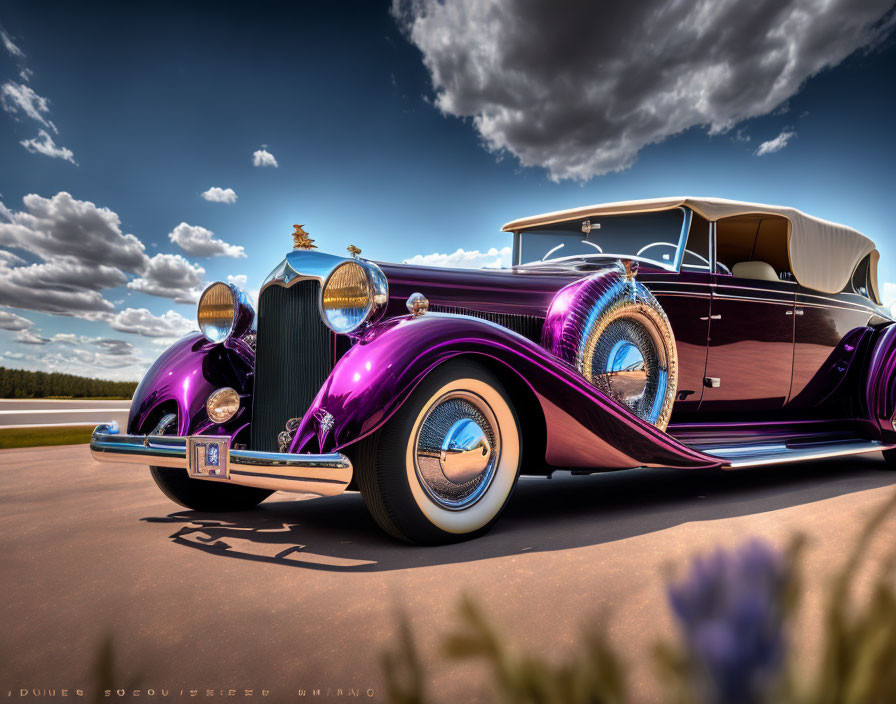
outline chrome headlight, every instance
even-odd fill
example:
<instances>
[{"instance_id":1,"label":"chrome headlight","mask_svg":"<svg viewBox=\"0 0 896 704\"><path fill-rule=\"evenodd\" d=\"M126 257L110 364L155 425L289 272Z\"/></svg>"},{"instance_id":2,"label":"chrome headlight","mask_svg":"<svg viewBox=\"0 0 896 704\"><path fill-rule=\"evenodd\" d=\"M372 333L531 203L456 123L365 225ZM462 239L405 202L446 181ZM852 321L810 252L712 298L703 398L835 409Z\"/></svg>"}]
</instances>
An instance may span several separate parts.
<instances>
[{"instance_id":1,"label":"chrome headlight","mask_svg":"<svg viewBox=\"0 0 896 704\"><path fill-rule=\"evenodd\" d=\"M343 334L355 331L366 322L374 320L383 313L388 302L388 286L385 275L376 265L364 260L353 260L344 262L335 268L324 281L321 291L321 312L324 323L335 332Z\"/></svg>"},{"instance_id":2,"label":"chrome headlight","mask_svg":"<svg viewBox=\"0 0 896 704\"><path fill-rule=\"evenodd\" d=\"M210 285L202 294L198 305L197 318L200 329L204 336L213 343L220 343L232 336L240 336L250 328L255 318L255 313L245 292L233 285L221 282L217 282Z\"/></svg>"}]
</instances>

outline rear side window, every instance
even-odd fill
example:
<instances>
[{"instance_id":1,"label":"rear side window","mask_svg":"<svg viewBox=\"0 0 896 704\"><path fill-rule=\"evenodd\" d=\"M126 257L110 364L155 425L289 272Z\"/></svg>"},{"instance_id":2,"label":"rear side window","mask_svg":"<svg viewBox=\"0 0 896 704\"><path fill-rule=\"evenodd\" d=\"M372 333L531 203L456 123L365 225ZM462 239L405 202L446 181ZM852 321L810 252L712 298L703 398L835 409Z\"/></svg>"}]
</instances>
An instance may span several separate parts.
<instances>
[{"instance_id":1,"label":"rear side window","mask_svg":"<svg viewBox=\"0 0 896 704\"><path fill-rule=\"evenodd\" d=\"M870 254L859 262L853 274L851 281L851 291L859 294L871 300L869 275L870 265ZM850 291L850 285L847 285L847 291Z\"/></svg>"}]
</instances>

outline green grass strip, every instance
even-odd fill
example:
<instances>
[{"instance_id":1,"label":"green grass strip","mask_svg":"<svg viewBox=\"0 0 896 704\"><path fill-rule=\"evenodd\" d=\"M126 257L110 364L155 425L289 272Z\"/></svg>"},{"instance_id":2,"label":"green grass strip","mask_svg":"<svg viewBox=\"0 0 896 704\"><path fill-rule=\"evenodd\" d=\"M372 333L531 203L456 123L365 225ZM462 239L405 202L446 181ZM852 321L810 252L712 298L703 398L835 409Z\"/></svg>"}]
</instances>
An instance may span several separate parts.
<instances>
[{"instance_id":1,"label":"green grass strip","mask_svg":"<svg viewBox=\"0 0 896 704\"><path fill-rule=\"evenodd\" d=\"M63 426L65 427L31 428L22 428L0 429L0 449L7 449L28 447L77 444L85 444L89 442L94 426Z\"/></svg>"}]
</instances>

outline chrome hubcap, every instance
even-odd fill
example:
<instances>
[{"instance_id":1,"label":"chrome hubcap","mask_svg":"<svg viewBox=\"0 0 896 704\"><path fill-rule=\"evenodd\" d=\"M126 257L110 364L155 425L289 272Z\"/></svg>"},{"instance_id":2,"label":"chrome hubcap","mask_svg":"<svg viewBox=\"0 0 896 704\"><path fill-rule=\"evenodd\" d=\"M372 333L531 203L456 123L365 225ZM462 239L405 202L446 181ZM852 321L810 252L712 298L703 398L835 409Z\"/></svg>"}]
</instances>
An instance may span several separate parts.
<instances>
[{"instance_id":1,"label":"chrome hubcap","mask_svg":"<svg viewBox=\"0 0 896 704\"><path fill-rule=\"evenodd\" d=\"M480 499L491 483L500 455L500 436L494 414L484 399L468 391L453 391L439 398L430 406L417 433L414 457L418 481L430 499L440 506L452 510L466 509Z\"/></svg>"},{"instance_id":2,"label":"chrome hubcap","mask_svg":"<svg viewBox=\"0 0 896 704\"><path fill-rule=\"evenodd\" d=\"M630 340L624 339L616 342L609 351L605 373L608 383L620 400L628 404L636 403L643 395L647 384L647 374L644 355L636 344Z\"/></svg>"},{"instance_id":3,"label":"chrome hubcap","mask_svg":"<svg viewBox=\"0 0 896 704\"><path fill-rule=\"evenodd\" d=\"M456 484L462 484L474 479L487 469L491 458L491 447L484 430L473 419L465 418L455 422L449 429L442 443L440 458L440 467L445 478Z\"/></svg>"}]
</instances>

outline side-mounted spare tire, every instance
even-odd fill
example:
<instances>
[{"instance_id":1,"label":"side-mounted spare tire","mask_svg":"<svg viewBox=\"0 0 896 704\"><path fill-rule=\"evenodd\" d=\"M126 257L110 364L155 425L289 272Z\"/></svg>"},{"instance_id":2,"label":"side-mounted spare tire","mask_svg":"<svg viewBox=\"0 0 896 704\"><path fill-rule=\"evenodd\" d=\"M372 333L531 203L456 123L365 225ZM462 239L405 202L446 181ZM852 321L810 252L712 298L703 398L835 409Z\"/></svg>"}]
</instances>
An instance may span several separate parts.
<instances>
[{"instance_id":1,"label":"side-mounted spare tire","mask_svg":"<svg viewBox=\"0 0 896 704\"><path fill-rule=\"evenodd\" d=\"M542 334L542 343L549 351L573 365L593 384L605 394L628 407L635 415L663 430L667 427L676 395L678 368L676 346L672 329L665 312L646 286L637 280L631 264L618 264L572 283L558 291L549 308Z\"/></svg>"}]
</instances>

